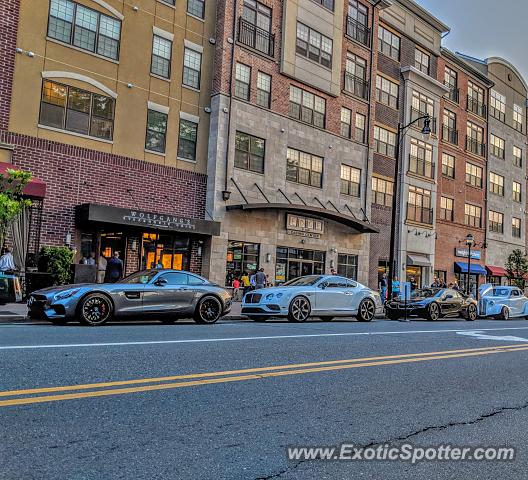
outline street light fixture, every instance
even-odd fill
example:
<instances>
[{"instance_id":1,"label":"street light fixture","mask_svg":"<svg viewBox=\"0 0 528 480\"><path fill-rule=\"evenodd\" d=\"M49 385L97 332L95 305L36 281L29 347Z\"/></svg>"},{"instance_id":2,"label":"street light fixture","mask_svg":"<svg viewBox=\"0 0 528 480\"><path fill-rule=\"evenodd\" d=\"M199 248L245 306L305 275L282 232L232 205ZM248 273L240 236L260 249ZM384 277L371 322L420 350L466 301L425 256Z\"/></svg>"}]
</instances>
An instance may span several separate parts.
<instances>
[{"instance_id":1,"label":"street light fixture","mask_svg":"<svg viewBox=\"0 0 528 480\"><path fill-rule=\"evenodd\" d=\"M474 237L470 232L466 237L465 241L467 246L468 246L468 268L467 277L466 290L466 294L469 295L470 293L470 277L471 255L471 249L475 244Z\"/></svg>"},{"instance_id":2,"label":"street light fixture","mask_svg":"<svg viewBox=\"0 0 528 480\"><path fill-rule=\"evenodd\" d=\"M389 270L388 300L392 300L393 284L393 280L395 276L395 245L396 241L395 237L396 233L397 209L397 194L399 190L399 179L401 148L402 141L409 127L415 124L421 120L423 120L423 125L421 133L427 136L431 134L431 116L428 113L415 119L406 125L398 124L398 130L396 156L395 167L394 186L392 203L390 239Z\"/></svg>"}]
</instances>

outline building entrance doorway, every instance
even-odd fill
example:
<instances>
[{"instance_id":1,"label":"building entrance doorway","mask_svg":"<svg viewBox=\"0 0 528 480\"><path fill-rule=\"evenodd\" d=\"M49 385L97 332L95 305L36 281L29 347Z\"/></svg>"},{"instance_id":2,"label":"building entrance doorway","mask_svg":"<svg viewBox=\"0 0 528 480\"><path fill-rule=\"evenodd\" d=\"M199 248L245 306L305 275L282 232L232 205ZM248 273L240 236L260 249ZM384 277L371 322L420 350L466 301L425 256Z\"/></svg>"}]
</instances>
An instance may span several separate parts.
<instances>
[{"instance_id":1,"label":"building entrance doorway","mask_svg":"<svg viewBox=\"0 0 528 480\"><path fill-rule=\"evenodd\" d=\"M124 236L122 232L115 233L111 233L103 232L100 237L100 254L108 260L117 252L119 253L121 259L124 260L125 256L126 248L126 236Z\"/></svg>"},{"instance_id":2,"label":"building entrance doorway","mask_svg":"<svg viewBox=\"0 0 528 480\"><path fill-rule=\"evenodd\" d=\"M277 259L275 277L276 283L282 283L304 275L317 275L324 274L325 268L325 252L299 249L297 248L277 247Z\"/></svg>"}]
</instances>

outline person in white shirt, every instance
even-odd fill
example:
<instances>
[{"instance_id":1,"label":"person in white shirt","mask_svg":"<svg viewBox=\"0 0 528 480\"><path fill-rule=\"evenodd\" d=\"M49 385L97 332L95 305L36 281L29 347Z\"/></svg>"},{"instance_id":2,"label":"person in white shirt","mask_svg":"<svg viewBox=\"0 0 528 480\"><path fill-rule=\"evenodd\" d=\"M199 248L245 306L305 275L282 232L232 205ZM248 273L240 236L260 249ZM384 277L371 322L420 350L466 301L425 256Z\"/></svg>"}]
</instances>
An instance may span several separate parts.
<instances>
[{"instance_id":1,"label":"person in white shirt","mask_svg":"<svg viewBox=\"0 0 528 480\"><path fill-rule=\"evenodd\" d=\"M12 252L12 248L7 247L5 252L0 258L0 273L4 273L4 274L13 272L17 269L15 264L14 259Z\"/></svg>"},{"instance_id":2,"label":"person in white shirt","mask_svg":"<svg viewBox=\"0 0 528 480\"><path fill-rule=\"evenodd\" d=\"M101 255L100 254L98 262L97 283L104 283L106 272L107 265L107 261L105 257Z\"/></svg>"}]
</instances>

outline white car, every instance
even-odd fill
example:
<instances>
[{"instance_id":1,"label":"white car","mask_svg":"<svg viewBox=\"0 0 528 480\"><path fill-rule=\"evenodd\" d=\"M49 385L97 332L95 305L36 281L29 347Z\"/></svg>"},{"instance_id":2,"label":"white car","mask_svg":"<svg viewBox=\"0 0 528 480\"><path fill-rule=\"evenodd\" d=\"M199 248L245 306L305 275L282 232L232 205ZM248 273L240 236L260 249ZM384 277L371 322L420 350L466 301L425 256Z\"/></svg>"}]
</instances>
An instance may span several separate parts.
<instances>
[{"instance_id":1,"label":"white car","mask_svg":"<svg viewBox=\"0 0 528 480\"><path fill-rule=\"evenodd\" d=\"M494 286L486 283L479 288L480 299L478 303L478 312L480 317L492 317L496 319L508 320L510 318L523 317L528 319L528 299L518 287L514 286Z\"/></svg>"},{"instance_id":2,"label":"white car","mask_svg":"<svg viewBox=\"0 0 528 480\"><path fill-rule=\"evenodd\" d=\"M330 321L335 317L345 317L356 316L359 321L370 322L376 314L383 312L383 305L379 294L359 283L344 277L332 275L310 275L297 278L277 287L260 289L249 292L243 298L241 313L255 321L264 321L272 317L287 317L290 322L304 322L310 317L319 317L324 321Z\"/></svg>"}]
</instances>

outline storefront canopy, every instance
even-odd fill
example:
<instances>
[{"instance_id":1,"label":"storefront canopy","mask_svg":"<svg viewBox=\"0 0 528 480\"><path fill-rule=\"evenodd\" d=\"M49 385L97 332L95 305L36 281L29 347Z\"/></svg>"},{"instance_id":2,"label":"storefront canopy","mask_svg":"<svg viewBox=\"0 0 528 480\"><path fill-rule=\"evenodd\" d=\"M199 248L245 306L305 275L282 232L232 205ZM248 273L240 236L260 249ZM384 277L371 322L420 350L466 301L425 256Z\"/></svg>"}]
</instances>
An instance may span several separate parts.
<instances>
[{"instance_id":1,"label":"storefront canopy","mask_svg":"<svg viewBox=\"0 0 528 480\"><path fill-rule=\"evenodd\" d=\"M23 191L25 195L36 198L44 198L46 194L46 184L41 180L37 178L33 177L29 183L26 186ZM7 176L7 170L21 170L20 168L10 163L0 162L0 175Z\"/></svg>"},{"instance_id":2,"label":"storefront canopy","mask_svg":"<svg viewBox=\"0 0 528 480\"><path fill-rule=\"evenodd\" d=\"M254 203L252 204L246 204L228 205L226 210L281 210L297 212L312 215L334 221L341 224L349 227L360 233L379 233L379 230L368 223L359 220L351 216L332 210L316 207L306 205L294 204L268 203Z\"/></svg>"},{"instance_id":3,"label":"storefront canopy","mask_svg":"<svg viewBox=\"0 0 528 480\"><path fill-rule=\"evenodd\" d=\"M413 254L411 255L407 255L407 263L408 265L417 266L427 267L431 266L431 263L428 257L424 255Z\"/></svg>"},{"instance_id":4,"label":"storefront canopy","mask_svg":"<svg viewBox=\"0 0 528 480\"><path fill-rule=\"evenodd\" d=\"M502 267L490 266L486 265L486 271L487 269L489 275L492 276L503 277L507 277L508 275L507 271L503 268Z\"/></svg>"},{"instance_id":5,"label":"storefront canopy","mask_svg":"<svg viewBox=\"0 0 528 480\"><path fill-rule=\"evenodd\" d=\"M476 275L487 275L487 271L486 270L482 265L478 264L471 263L470 268L470 273ZM455 272L460 273L468 273L468 263L462 262L455 262L454 267L455 265Z\"/></svg>"}]
</instances>

